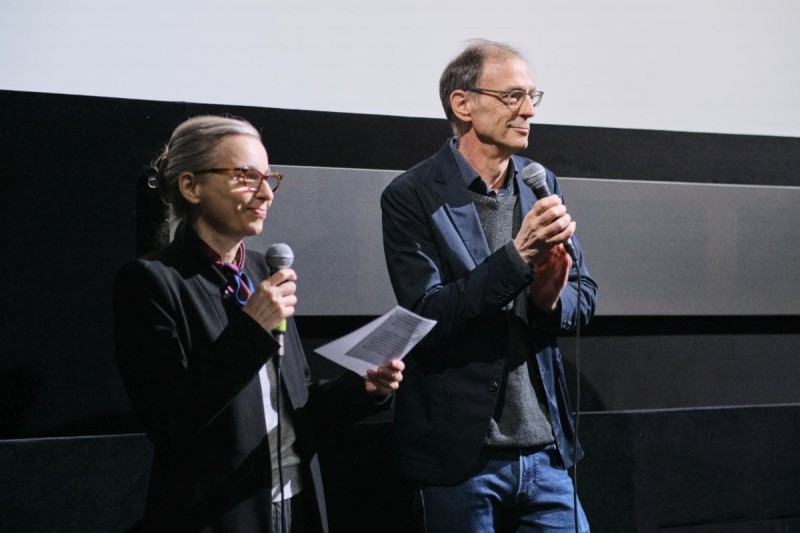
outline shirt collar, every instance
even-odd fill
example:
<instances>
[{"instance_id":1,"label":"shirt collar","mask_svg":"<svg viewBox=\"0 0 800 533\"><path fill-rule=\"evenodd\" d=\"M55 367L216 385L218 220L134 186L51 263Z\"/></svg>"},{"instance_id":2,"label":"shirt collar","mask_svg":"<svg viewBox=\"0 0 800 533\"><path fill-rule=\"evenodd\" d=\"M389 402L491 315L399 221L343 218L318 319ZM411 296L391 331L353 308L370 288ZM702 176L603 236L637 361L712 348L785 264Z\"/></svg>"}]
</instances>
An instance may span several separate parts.
<instances>
[{"instance_id":1,"label":"shirt collar","mask_svg":"<svg viewBox=\"0 0 800 533\"><path fill-rule=\"evenodd\" d=\"M458 137L451 137L449 144L459 170L460 175L467 188L471 191L488 196L502 196L516 193L515 186L509 185L515 182L514 177L516 176L517 170L512 157L509 160L509 165L506 174L506 178L502 186L496 194L488 188L480 176L467 161L458 149Z\"/></svg>"},{"instance_id":2,"label":"shirt collar","mask_svg":"<svg viewBox=\"0 0 800 533\"><path fill-rule=\"evenodd\" d=\"M237 273L241 271L244 267L246 252L246 248L243 240L237 250L234 259L231 263L225 263L220 254L204 241L194 232L192 232L195 247L199 250L202 255L212 264L220 267L224 266L232 268Z\"/></svg>"}]
</instances>

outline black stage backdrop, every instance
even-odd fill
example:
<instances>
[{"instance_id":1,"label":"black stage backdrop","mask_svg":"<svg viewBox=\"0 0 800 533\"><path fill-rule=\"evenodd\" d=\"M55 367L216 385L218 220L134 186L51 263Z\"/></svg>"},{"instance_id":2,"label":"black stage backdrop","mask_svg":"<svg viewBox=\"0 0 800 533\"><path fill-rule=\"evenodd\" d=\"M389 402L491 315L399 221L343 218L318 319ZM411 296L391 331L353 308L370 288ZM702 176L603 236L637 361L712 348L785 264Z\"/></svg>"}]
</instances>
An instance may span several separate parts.
<instances>
[{"instance_id":1,"label":"black stage backdrop","mask_svg":"<svg viewBox=\"0 0 800 533\"><path fill-rule=\"evenodd\" d=\"M272 162L288 165L404 170L437 150L451 131L444 120L0 91L3 256L2 265L2 336L0 340L0 462L8 480L0 495L12 511L0 519L3 531L112 531L137 515L146 483L147 445L130 409L113 361L110 289L113 275L123 262L152 248L149 236L159 215L159 204L141 189L141 173L177 124L192 115L229 113L247 118L261 130ZM800 372L800 316L644 317L599 316L584 335L598 339L595 349L617 351L631 362L631 375L653 376L657 361L685 345L703 352L687 355L732 362L735 367L686 377L690 387L678 405L669 397L653 397L639 383L623 398L606 399L589 383L583 383L584 441L589 454L583 468L581 495L597 531L799 531L795 518L800 517L800 460L794 450L800 425L796 379ZM798 138L593 128L534 124L528 154L561 175L593 178L765 185L797 185ZM341 457L363 442L363 432L382 446L388 446L388 424L380 421L359 427L329 450L332 517L335 531L360 531L346 512L361 512L364 520L378 520L386 502L367 512L357 496L371 493L367 482L378 481L363 460L387 460L386 450L342 461ZM374 317L298 317L307 349L345 333ZM759 355L778 353L785 367L778 373L758 369ZM407 503L407 482L391 477L386 494ZM72 500L57 492L34 503L26 494L52 485L71 492ZM338 370L311 356L315 377L328 377ZM105 496L117 519L100 520ZM141 498L122 513L123 498ZM356 489L352 474L362 472L361 492ZM571 361L572 349L567 341L563 350ZM397 531L403 530L404 515L397 519ZM78 478L83 491L69 489ZM119 472L132 474L120 485ZM730 360L732 350L747 354ZM86 458L98 453L98 464ZM735 489L751 486L756 493Z\"/></svg>"}]
</instances>

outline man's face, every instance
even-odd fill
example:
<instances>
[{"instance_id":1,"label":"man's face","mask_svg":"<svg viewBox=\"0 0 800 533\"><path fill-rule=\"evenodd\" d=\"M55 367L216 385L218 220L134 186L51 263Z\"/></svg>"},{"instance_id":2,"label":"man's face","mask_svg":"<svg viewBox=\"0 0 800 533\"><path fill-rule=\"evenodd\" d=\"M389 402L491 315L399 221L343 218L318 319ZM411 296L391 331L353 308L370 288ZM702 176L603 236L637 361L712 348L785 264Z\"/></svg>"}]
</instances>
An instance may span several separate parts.
<instances>
[{"instance_id":1,"label":"man's face","mask_svg":"<svg viewBox=\"0 0 800 533\"><path fill-rule=\"evenodd\" d=\"M502 151L510 155L528 147L529 121L535 114L531 99L525 96L518 106L509 107L499 95L484 93L470 93L472 126L475 134L482 143L495 145ZM487 60L476 86L483 89L506 91L518 90L532 91L535 87L526 63L521 59L513 57L504 57Z\"/></svg>"}]
</instances>

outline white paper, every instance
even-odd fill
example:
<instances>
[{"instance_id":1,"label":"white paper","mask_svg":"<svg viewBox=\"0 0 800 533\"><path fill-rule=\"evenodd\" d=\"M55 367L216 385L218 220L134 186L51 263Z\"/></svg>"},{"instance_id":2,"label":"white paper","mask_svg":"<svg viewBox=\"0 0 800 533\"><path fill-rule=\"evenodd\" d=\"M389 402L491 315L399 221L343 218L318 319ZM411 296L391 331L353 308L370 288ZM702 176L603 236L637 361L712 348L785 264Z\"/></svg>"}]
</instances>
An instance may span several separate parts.
<instances>
[{"instance_id":1,"label":"white paper","mask_svg":"<svg viewBox=\"0 0 800 533\"><path fill-rule=\"evenodd\" d=\"M317 348L315 352L360 375L365 376L368 369L374 369L384 365L391 359L403 358L436 324L435 320L427 319L401 307L397 306L387 313L347 335Z\"/></svg>"}]
</instances>

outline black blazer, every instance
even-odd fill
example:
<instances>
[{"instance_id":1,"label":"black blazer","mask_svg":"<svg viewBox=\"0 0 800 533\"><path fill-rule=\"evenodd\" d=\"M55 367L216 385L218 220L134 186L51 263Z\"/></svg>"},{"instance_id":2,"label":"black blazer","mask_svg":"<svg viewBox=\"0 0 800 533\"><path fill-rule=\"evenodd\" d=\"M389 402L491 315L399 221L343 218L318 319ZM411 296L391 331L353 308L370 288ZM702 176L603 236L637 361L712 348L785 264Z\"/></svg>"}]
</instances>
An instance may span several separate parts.
<instances>
[{"instance_id":1,"label":"black blazer","mask_svg":"<svg viewBox=\"0 0 800 533\"><path fill-rule=\"evenodd\" d=\"M271 466L258 370L275 355L278 345L271 335L241 310L234 301L223 296L224 281L198 247L199 240L192 230L183 227L170 245L156 254L127 263L116 276L113 293L116 358L134 410L141 418L155 449L144 519L145 530L158 531L250 532L266 530L271 516ZM326 432L380 409L365 392L363 378L349 372L330 382L313 384L294 321L289 320L281 364L285 397L292 414L306 479L304 491L314 491L320 531L327 531L325 504L315 443ZM269 275L263 255L248 250L244 272L256 283Z\"/></svg>"},{"instance_id":2,"label":"black blazer","mask_svg":"<svg viewBox=\"0 0 800 533\"><path fill-rule=\"evenodd\" d=\"M478 217L448 143L436 154L398 177L385 189L381 197L384 249L390 277L399 305L438 322L429 335L406 357L403 383L396 396L394 431L401 470L412 478L439 485L455 483L465 478L477 462L503 382L508 329L501 309L529 286L531 275L521 276L503 248L491 254ZM573 266L557 312L547 316L529 305L529 348L537 367L530 373L541 377L551 423L564 466L573 463L573 425L562 360L555 336L572 332L579 322L586 325L594 312L597 287L586 268L577 238L573 240L579 259ZM531 209L537 198L516 174L514 178L522 217ZM546 177L551 191L561 194L555 177L549 170ZM515 169L522 169L530 160L515 156L511 158ZM578 279L581 283L581 298L578 306Z\"/></svg>"}]
</instances>

